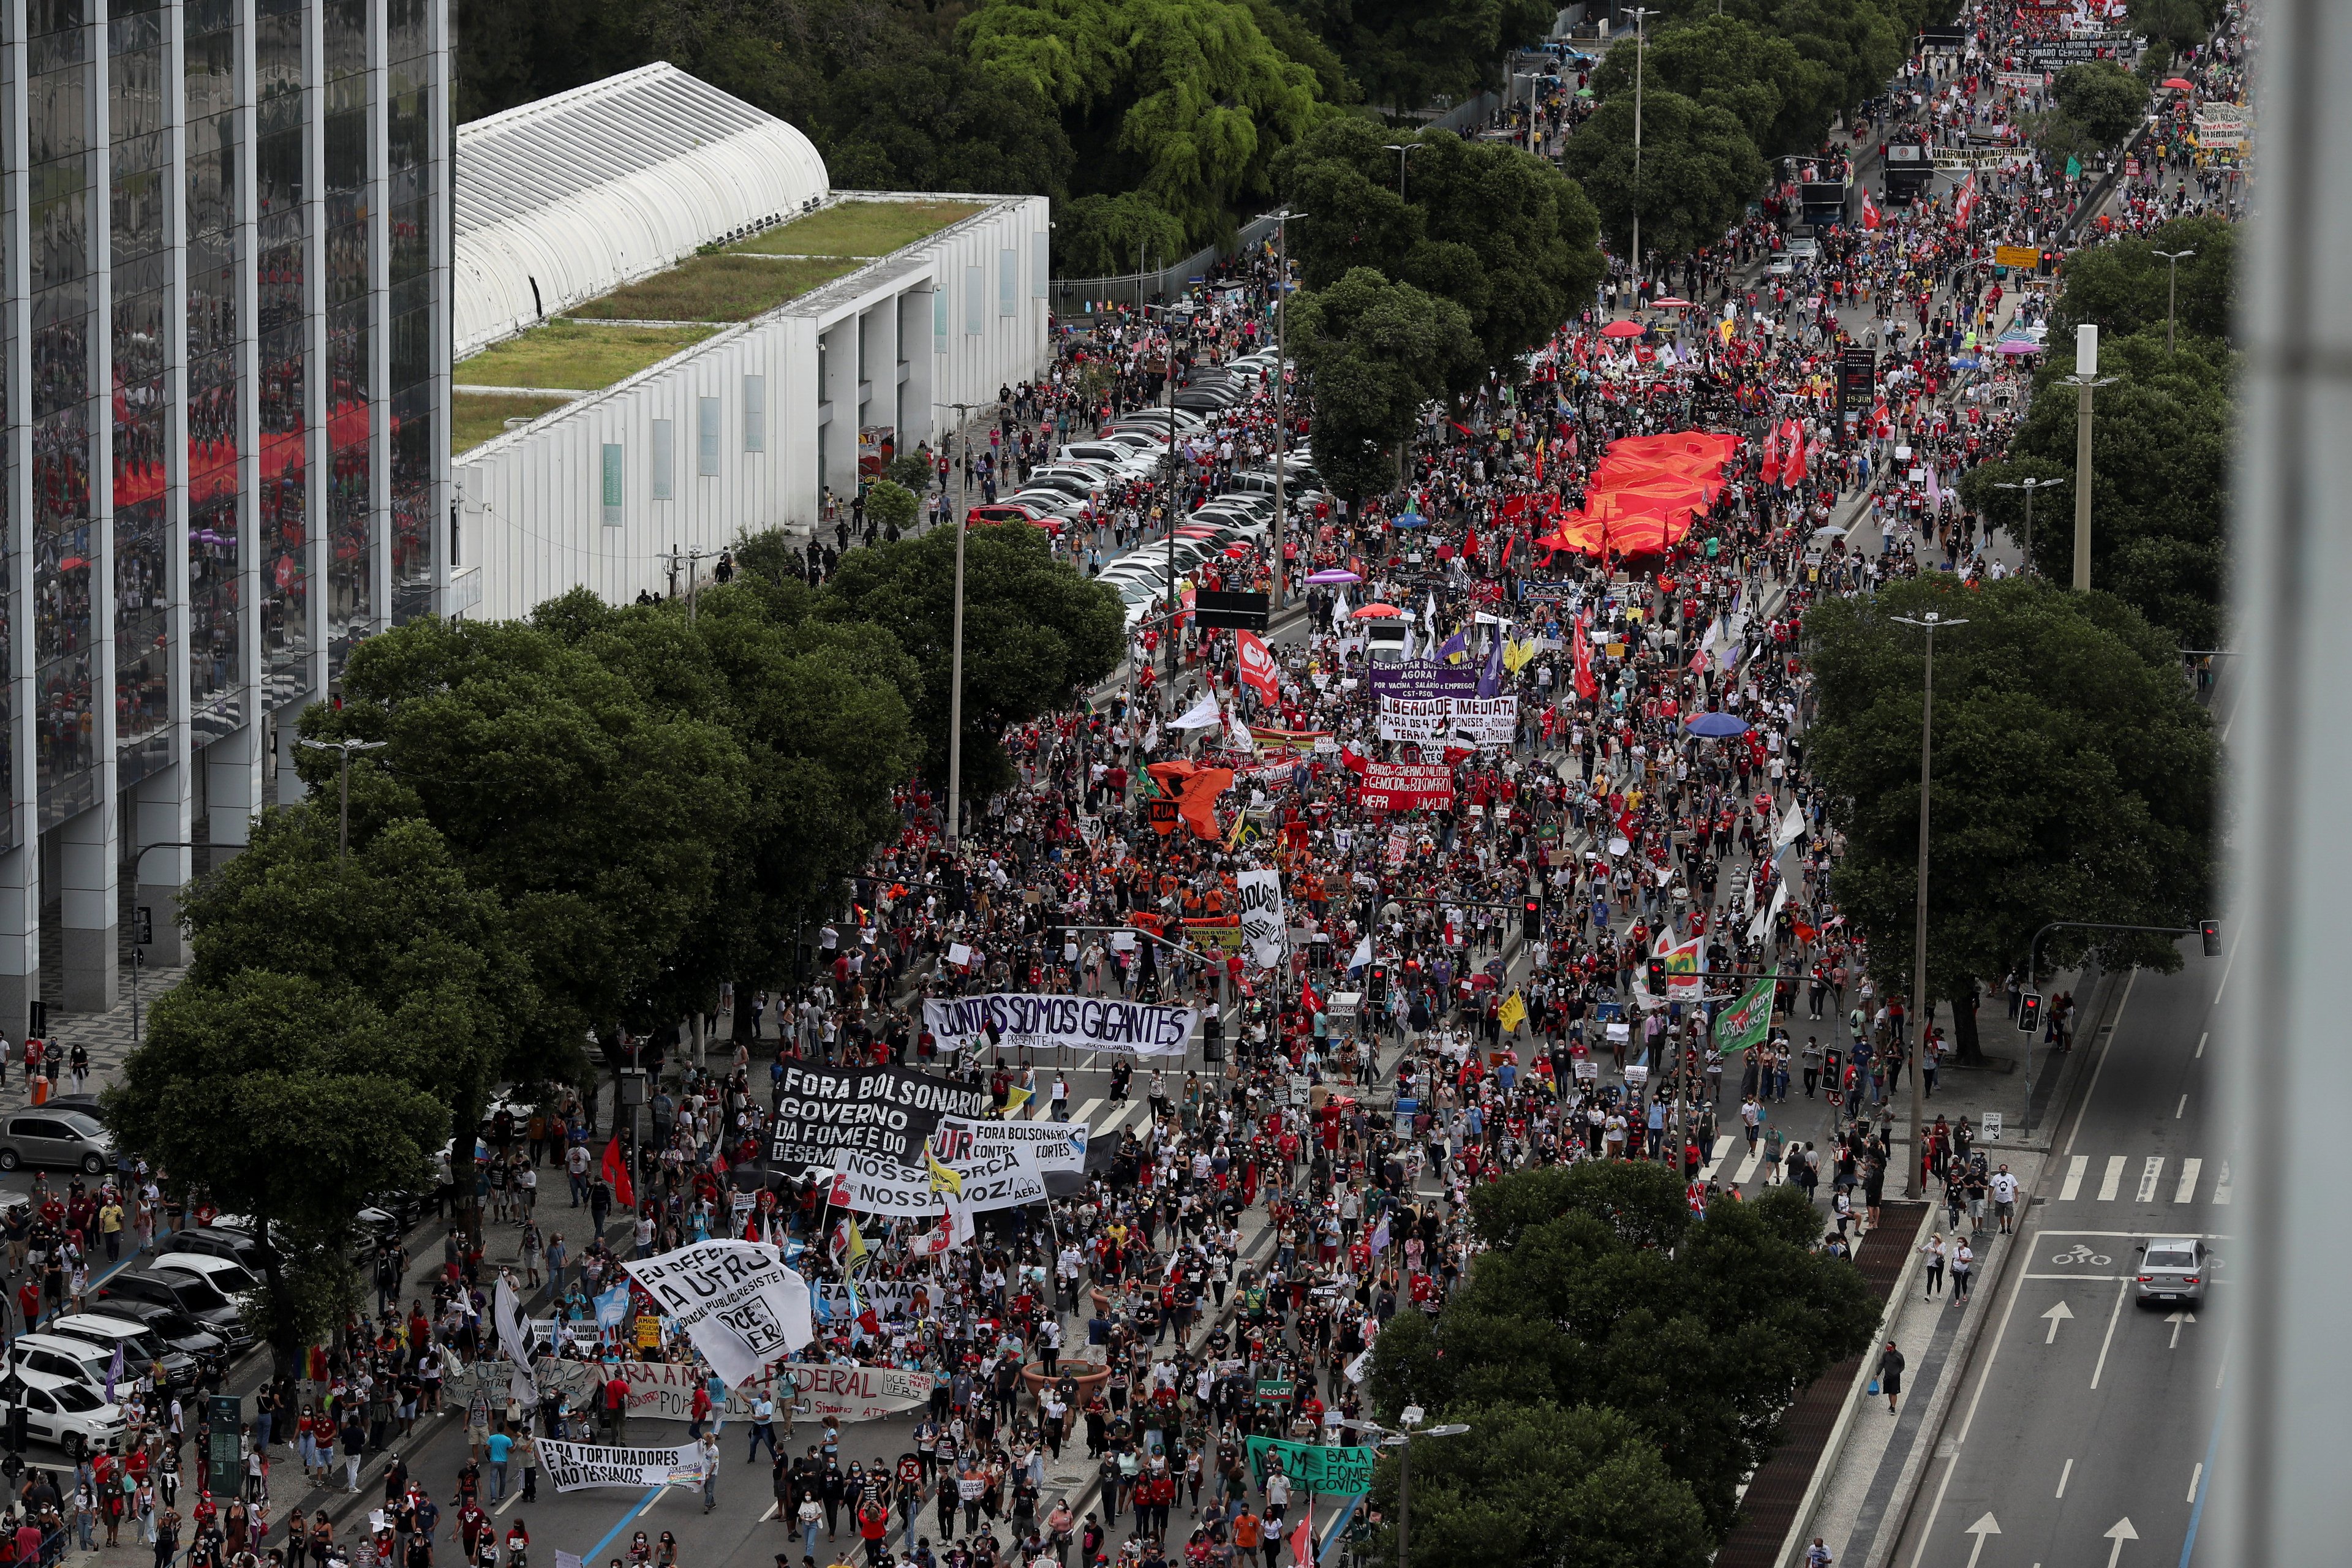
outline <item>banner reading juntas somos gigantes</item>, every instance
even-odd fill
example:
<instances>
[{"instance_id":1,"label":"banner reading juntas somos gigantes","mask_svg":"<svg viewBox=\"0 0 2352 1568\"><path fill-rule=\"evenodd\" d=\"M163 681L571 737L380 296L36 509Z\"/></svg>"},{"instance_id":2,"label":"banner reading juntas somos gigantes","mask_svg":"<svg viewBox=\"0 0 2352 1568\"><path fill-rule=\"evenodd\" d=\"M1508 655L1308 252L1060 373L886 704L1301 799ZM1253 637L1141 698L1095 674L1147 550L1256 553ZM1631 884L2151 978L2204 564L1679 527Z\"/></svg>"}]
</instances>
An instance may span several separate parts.
<instances>
[{"instance_id":1,"label":"banner reading juntas somos gigantes","mask_svg":"<svg viewBox=\"0 0 2352 1568\"><path fill-rule=\"evenodd\" d=\"M1199 1020L1197 1008L1148 1004L1110 997L1024 994L989 994L925 1002L925 1024L942 1049L960 1049L992 1041L1005 1049L1064 1048L1141 1056L1182 1056Z\"/></svg>"}]
</instances>

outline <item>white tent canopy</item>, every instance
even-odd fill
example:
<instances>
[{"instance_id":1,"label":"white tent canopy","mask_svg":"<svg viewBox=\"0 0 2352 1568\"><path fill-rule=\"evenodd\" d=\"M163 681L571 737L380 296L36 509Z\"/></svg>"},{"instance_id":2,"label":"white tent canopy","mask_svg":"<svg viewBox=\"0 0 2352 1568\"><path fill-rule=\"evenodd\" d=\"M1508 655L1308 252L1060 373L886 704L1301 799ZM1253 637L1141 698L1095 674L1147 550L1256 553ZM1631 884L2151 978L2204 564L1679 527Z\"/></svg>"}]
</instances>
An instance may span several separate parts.
<instances>
[{"instance_id":1,"label":"white tent canopy","mask_svg":"<svg viewBox=\"0 0 2352 1568\"><path fill-rule=\"evenodd\" d=\"M561 311L672 266L704 244L735 237L788 216L829 193L828 174L815 147L797 129L666 63L656 63L459 127L457 133L454 239L453 349L458 359Z\"/></svg>"}]
</instances>

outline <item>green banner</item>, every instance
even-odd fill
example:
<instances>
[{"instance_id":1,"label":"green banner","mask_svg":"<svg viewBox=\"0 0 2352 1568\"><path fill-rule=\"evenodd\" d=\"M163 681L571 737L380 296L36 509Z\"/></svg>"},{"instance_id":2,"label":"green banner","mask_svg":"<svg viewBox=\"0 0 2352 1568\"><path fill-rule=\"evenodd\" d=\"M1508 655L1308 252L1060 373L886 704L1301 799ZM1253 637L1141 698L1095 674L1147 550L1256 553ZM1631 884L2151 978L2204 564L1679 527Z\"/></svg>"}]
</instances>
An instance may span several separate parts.
<instances>
[{"instance_id":1,"label":"green banner","mask_svg":"<svg viewBox=\"0 0 2352 1568\"><path fill-rule=\"evenodd\" d=\"M1727 1056L1764 1042L1769 1031L1775 982L1764 979L1751 987L1737 1005L1717 1014L1714 1027L1715 1050L1718 1056Z\"/></svg>"},{"instance_id":2,"label":"green banner","mask_svg":"<svg viewBox=\"0 0 2352 1568\"><path fill-rule=\"evenodd\" d=\"M1295 1489L1325 1495L1360 1496L1369 1493L1374 1471L1375 1450L1368 1447L1338 1447L1307 1444L1253 1436L1245 1440L1246 1456L1254 1478L1262 1486L1270 1463L1287 1476Z\"/></svg>"}]
</instances>

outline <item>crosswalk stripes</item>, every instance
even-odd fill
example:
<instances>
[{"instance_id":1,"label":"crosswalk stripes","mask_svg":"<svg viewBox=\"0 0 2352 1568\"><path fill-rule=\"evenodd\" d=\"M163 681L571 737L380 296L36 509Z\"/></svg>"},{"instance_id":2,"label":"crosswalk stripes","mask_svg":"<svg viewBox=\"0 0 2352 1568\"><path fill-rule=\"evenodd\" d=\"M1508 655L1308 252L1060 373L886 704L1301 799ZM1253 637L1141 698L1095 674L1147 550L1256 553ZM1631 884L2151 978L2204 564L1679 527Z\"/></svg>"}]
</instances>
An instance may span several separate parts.
<instances>
[{"instance_id":1,"label":"crosswalk stripes","mask_svg":"<svg viewBox=\"0 0 2352 1568\"><path fill-rule=\"evenodd\" d=\"M1754 1175L1761 1162L1761 1152L1752 1148L1745 1156L1733 1179L1735 1184L1743 1187Z\"/></svg>"},{"instance_id":2,"label":"crosswalk stripes","mask_svg":"<svg viewBox=\"0 0 2352 1568\"><path fill-rule=\"evenodd\" d=\"M1699 1178L1702 1183L1713 1181L1737 1140L1731 1134L1719 1134L1717 1140L1712 1152L1712 1156L1703 1168Z\"/></svg>"},{"instance_id":3,"label":"crosswalk stripes","mask_svg":"<svg viewBox=\"0 0 2352 1568\"><path fill-rule=\"evenodd\" d=\"M2167 1171L2173 1167L2168 1156L2154 1154L2138 1157L2137 1177L2127 1195L2124 1180L2136 1156L2116 1154L2105 1156L2095 1194L2084 1191L2095 1156L2075 1155L2070 1156L2054 1201L2063 1204L2084 1200L2112 1204L2126 1197L2143 1206L2165 1202ZM2169 1186L2169 1204L2183 1205L2199 1201L2208 1162L2201 1158L2183 1157L2179 1162ZM2219 1206L2231 1203L2231 1183L2228 1162L2215 1162L2216 1174L2206 1198Z\"/></svg>"}]
</instances>

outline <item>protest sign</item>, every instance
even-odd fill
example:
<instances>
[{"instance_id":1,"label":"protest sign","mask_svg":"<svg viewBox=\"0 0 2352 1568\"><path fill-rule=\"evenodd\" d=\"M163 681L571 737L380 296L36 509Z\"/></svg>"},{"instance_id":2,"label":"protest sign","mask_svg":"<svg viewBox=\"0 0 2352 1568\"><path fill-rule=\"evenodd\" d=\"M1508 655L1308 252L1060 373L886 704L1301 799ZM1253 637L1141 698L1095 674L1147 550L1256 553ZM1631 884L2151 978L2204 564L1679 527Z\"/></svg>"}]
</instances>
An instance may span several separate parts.
<instances>
[{"instance_id":1,"label":"protest sign","mask_svg":"<svg viewBox=\"0 0 2352 1568\"><path fill-rule=\"evenodd\" d=\"M676 1483L699 1485L702 1472L697 1445L691 1443L671 1447L616 1447L537 1438L541 1467L558 1493L599 1488L643 1489Z\"/></svg>"},{"instance_id":2,"label":"protest sign","mask_svg":"<svg viewBox=\"0 0 2352 1568\"><path fill-rule=\"evenodd\" d=\"M707 1388L711 1380L709 1369L696 1363L649 1363L625 1361L601 1370L605 1383L616 1376L627 1388L627 1413L630 1416L680 1421L692 1420L693 1395L698 1387ZM724 1390L723 1411L726 1420L749 1420L753 1412L761 1386L755 1384ZM770 1380L771 1398L790 1398L790 1386L779 1381ZM774 1378L780 1380L785 1369L778 1367Z\"/></svg>"},{"instance_id":3,"label":"protest sign","mask_svg":"<svg viewBox=\"0 0 2352 1568\"><path fill-rule=\"evenodd\" d=\"M1114 997L997 993L924 1002L925 1023L943 1049L964 1049L992 1039L1003 1049L1079 1049L1142 1056L1182 1056L1199 1018L1197 1008L1141 1003ZM960 1114L977 1116L987 1107L984 1092L982 1106Z\"/></svg>"},{"instance_id":4,"label":"protest sign","mask_svg":"<svg viewBox=\"0 0 2352 1568\"><path fill-rule=\"evenodd\" d=\"M1366 808L1398 811L1452 803L1454 795L1453 768L1442 764L1372 763L1367 765L1358 800ZM1404 843L1401 831L1390 839L1391 867L1402 865Z\"/></svg>"},{"instance_id":5,"label":"protest sign","mask_svg":"<svg viewBox=\"0 0 2352 1568\"><path fill-rule=\"evenodd\" d=\"M1475 695L1478 673L1475 668L1448 666L1439 662L1416 659L1391 665L1373 665L1370 675L1371 691L1378 697L1413 700Z\"/></svg>"},{"instance_id":6,"label":"protest sign","mask_svg":"<svg viewBox=\"0 0 2352 1568\"><path fill-rule=\"evenodd\" d=\"M814 1415L847 1420L883 1419L928 1404L935 1380L933 1373L883 1367L793 1363L777 1369L779 1379L791 1379L797 1405Z\"/></svg>"},{"instance_id":7,"label":"protest sign","mask_svg":"<svg viewBox=\"0 0 2352 1568\"><path fill-rule=\"evenodd\" d=\"M795 1178L807 1170L831 1171L836 1153L845 1150L879 1155L901 1163L919 1163L919 1152L944 1115L976 1117L986 1114L992 1103L985 1089L962 1085L911 1069L890 1067L822 1068L788 1061L778 1085L774 1119L768 1135L767 1160L771 1174Z\"/></svg>"},{"instance_id":8,"label":"protest sign","mask_svg":"<svg viewBox=\"0 0 2352 1568\"><path fill-rule=\"evenodd\" d=\"M1513 738L1517 723L1517 698L1462 696L1421 700L1381 698L1379 704L1378 726L1381 739L1426 743L1443 742L1474 747L1507 745Z\"/></svg>"},{"instance_id":9,"label":"protest sign","mask_svg":"<svg viewBox=\"0 0 2352 1568\"><path fill-rule=\"evenodd\" d=\"M901 1165L870 1156L845 1153L840 1158L825 1201L848 1212L910 1217L938 1217L952 1204L971 1214L1045 1202L1047 1195L1033 1145L998 1144L949 1165L963 1189L958 1195L940 1189L928 1167Z\"/></svg>"},{"instance_id":10,"label":"protest sign","mask_svg":"<svg viewBox=\"0 0 2352 1568\"><path fill-rule=\"evenodd\" d=\"M723 1381L731 1385L756 1381L768 1364L809 1343L815 1335L807 1284L797 1273L784 1267L776 1247L760 1243L710 1240L696 1243L650 1259L625 1261L623 1267L677 1323Z\"/></svg>"},{"instance_id":11,"label":"protest sign","mask_svg":"<svg viewBox=\"0 0 2352 1568\"><path fill-rule=\"evenodd\" d=\"M1281 963L1283 948L1284 901L1279 871L1261 869L1241 872L1236 879L1236 890L1240 904L1240 923L1250 948L1252 961L1258 968L1273 968Z\"/></svg>"},{"instance_id":12,"label":"protest sign","mask_svg":"<svg viewBox=\"0 0 2352 1568\"><path fill-rule=\"evenodd\" d=\"M999 1147L1027 1147L1034 1150L1033 1163L1039 1172L1083 1172L1091 1129L1084 1121L972 1120L962 1118L943 1118L930 1145L935 1156L950 1165Z\"/></svg>"},{"instance_id":13,"label":"protest sign","mask_svg":"<svg viewBox=\"0 0 2352 1568\"><path fill-rule=\"evenodd\" d=\"M1376 1455L1372 1447L1316 1445L1254 1436L1245 1439L1247 1458L1254 1479L1262 1485L1269 1469L1278 1469L1287 1476L1294 1489L1328 1495L1361 1496L1370 1491Z\"/></svg>"}]
</instances>

